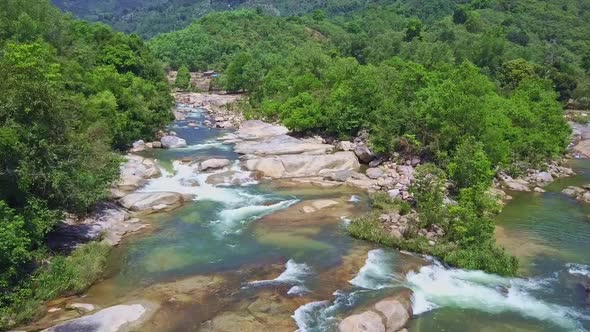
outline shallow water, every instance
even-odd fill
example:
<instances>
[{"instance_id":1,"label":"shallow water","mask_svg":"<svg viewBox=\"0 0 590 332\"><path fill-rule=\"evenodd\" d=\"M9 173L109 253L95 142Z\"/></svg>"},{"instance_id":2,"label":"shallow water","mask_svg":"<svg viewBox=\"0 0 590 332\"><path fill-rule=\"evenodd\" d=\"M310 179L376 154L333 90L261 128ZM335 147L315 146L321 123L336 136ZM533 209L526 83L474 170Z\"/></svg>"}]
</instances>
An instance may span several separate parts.
<instances>
[{"instance_id":1,"label":"shallow water","mask_svg":"<svg viewBox=\"0 0 590 332\"><path fill-rule=\"evenodd\" d=\"M188 148L150 151L146 155L157 159L165 176L151 181L142 191L176 191L194 195L196 200L175 211L149 216L150 232L128 238L112 255L109 277L89 290L86 301L103 306L137 300L147 300L158 303L160 309L140 330L145 331L294 331L333 331L342 317L373 300L395 293L403 287L412 288L415 317L409 327L409 331L571 331L589 329L588 310L578 283L589 274L590 225L587 220L590 210L558 193L565 184L590 182L590 172L553 184L547 193L514 195L514 199L498 218L498 238L508 249L521 257L525 278L504 278L479 272L446 268L433 260L378 247L349 237L344 229L348 219L368 209L367 195L349 188L321 189L316 187L285 185L279 182L255 181L235 163L228 178L242 185L211 185L206 182L207 176L196 171L189 161L217 157L238 159L230 146L221 144L215 139L228 131L187 126L189 120L202 121L206 117L197 109L192 109L187 121L176 121L171 129L188 142ZM333 199L338 205L313 213L303 213L302 207L317 199ZM583 171L590 170L590 163L579 163L575 166ZM187 180L199 186L186 185Z\"/></svg>"}]
</instances>

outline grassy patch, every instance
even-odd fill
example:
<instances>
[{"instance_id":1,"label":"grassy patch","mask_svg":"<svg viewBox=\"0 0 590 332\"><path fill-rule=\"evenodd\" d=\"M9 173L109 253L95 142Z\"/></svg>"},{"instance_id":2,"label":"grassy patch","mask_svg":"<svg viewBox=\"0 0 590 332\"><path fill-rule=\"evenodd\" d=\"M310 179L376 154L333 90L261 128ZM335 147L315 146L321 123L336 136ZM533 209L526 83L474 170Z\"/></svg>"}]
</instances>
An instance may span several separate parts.
<instances>
[{"instance_id":1,"label":"grassy patch","mask_svg":"<svg viewBox=\"0 0 590 332\"><path fill-rule=\"evenodd\" d=\"M85 291L96 281L101 278L106 265L110 247L97 242L93 242L77 248L70 256L55 256L47 266L41 268L32 276L10 294L3 294L0 312L0 330L6 329L17 324L21 324L36 318L42 313L42 306L43 302L62 296L74 295Z\"/></svg>"}]
</instances>

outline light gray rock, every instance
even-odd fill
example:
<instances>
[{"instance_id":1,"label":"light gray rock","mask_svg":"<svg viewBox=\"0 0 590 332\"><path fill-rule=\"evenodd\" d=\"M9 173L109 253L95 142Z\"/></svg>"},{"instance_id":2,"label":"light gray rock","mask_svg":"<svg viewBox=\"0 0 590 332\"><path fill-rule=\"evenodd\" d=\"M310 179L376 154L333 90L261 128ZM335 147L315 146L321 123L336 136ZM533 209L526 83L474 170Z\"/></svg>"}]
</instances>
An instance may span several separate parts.
<instances>
[{"instance_id":1,"label":"light gray rock","mask_svg":"<svg viewBox=\"0 0 590 332\"><path fill-rule=\"evenodd\" d=\"M352 152L336 152L338 153L327 155L282 155L270 157L265 157L249 159L244 161L245 168L251 171L255 171L260 173L264 176L275 178L307 177L333 173L334 171L347 170L356 171L360 166L356 157Z\"/></svg>"},{"instance_id":2,"label":"light gray rock","mask_svg":"<svg viewBox=\"0 0 590 332\"><path fill-rule=\"evenodd\" d=\"M148 309L143 304L130 304L126 305L118 305L101 310L91 315L80 317L54 326L42 331L45 332L115 332L120 331L123 327L128 327L139 321L148 313Z\"/></svg>"},{"instance_id":3,"label":"light gray rock","mask_svg":"<svg viewBox=\"0 0 590 332\"><path fill-rule=\"evenodd\" d=\"M355 146L354 151L355 154L362 163L367 164L371 162L371 161L375 159L374 155L368 147L362 144L359 144Z\"/></svg>"},{"instance_id":4,"label":"light gray rock","mask_svg":"<svg viewBox=\"0 0 590 332\"><path fill-rule=\"evenodd\" d=\"M405 325L410 318L410 314L411 308L407 304L405 305L397 299L387 299L377 302L374 307L377 311L382 313L386 320L386 331L390 331L393 332L397 331Z\"/></svg>"},{"instance_id":5,"label":"light gray rock","mask_svg":"<svg viewBox=\"0 0 590 332\"><path fill-rule=\"evenodd\" d=\"M227 159L210 159L200 163L199 168L199 170L203 171L219 169L226 167L230 165L231 161Z\"/></svg>"},{"instance_id":6,"label":"light gray rock","mask_svg":"<svg viewBox=\"0 0 590 332\"><path fill-rule=\"evenodd\" d=\"M146 144L143 140L139 140L132 143L132 150L133 152L137 152L144 151L146 148Z\"/></svg>"},{"instance_id":7,"label":"light gray rock","mask_svg":"<svg viewBox=\"0 0 590 332\"><path fill-rule=\"evenodd\" d=\"M339 151L350 151L354 150L354 145L352 142L348 141L341 141L336 144L336 150Z\"/></svg>"},{"instance_id":8,"label":"light gray rock","mask_svg":"<svg viewBox=\"0 0 590 332\"><path fill-rule=\"evenodd\" d=\"M236 134L240 139L249 140L257 140L262 138L274 136L283 135L288 133L288 129L281 125L275 125L269 124L259 120L249 120L242 123Z\"/></svg>"},{"instance_id":9,"label":"light gray rock","mask_svg":"<svg viewBox=\"0 0 590 332\"><path fill-rule=\"evenodd\" d=\"M346 180L352 176L353 171L351 170L339 170L341 171L337 171L326 174L324 178L328 180L341 182L345 182Z\"/></svg>"},{"instance_id":10,"label":"light gray rock","mask_svg":"<svg viewBox=\"0 0 590 332\"><path fill-rule=\"evenodd\" d=\"M268 137L253 141L254 140L239 142L234 146L234 150L238 153L246 155L252 155L265 156L274 155L297 154L324 154L332 152L334 148L333 145L308 142L286 135L278 135L276 136Z\"/></svg>"},{"instance_id":11,"label":"light gray rock","mask_svg":"<svg viewBox=\"0 0 590 332\"><path fill-rule=\"evenodd\" d=\"M394 199L399 197L400 195L400 190L398 189L393 189L388 191L389 196Z\"/></svg>"},{"instance_id":12,"label":"light gray rock","mask_svg":"<svg viewBox=\"0 0 590 332\"><path fill-rule=\"evenodd\" d=\"M139 212L149 213L161 210L170 210L180 206L184 200L182 194L171 192L136 192L125 196L118 201L124 207L132 211Z\"/></svg>"},{"instance_id":13,"label":"light gray rock","mask_svg":"<svg viewBox=\"0 0 590 332\"><path fill-rule=\"evenodd\" d=\"M535 175L535 179L537 182L544 183L548 183L553 181L554 180L552 175L550 173L546 172L540 172Z\"/></svg>"},{"instance_id":14,"label":"light gray rock","mask_svg":"<svg viewBox=\"0 0 590 332\"><path fill-rule=\"evenodd\" d=\"M373 311L367 311L360 314L349 316L342 320L338 326L339 332L384 332L386 331L380 315Z\"/></svg>"},{"instance_id":15,"label":"light gray rock","mask_svg":"<svg viewBox=\"0 0 590 332\"><path fill-rule=\"evenodd\" d=\"M160 141L162 145L163 148L168 148L166 149L175 148L182 148L187 146L187 144L185 140L181 138L174 136L169 135L162 137Z\"/></svg>"},{"instance_id":16,"label":"light gray rock","mask_svg":"<svg viewBox=\"0 0 590 332\"><path fill-rule=\"evenodd\" d=\"M379 168L370 168L366 170L366 175L371 179L377 179L384 175L383 174L385 173Z\"/></svg>"}]
</instances>

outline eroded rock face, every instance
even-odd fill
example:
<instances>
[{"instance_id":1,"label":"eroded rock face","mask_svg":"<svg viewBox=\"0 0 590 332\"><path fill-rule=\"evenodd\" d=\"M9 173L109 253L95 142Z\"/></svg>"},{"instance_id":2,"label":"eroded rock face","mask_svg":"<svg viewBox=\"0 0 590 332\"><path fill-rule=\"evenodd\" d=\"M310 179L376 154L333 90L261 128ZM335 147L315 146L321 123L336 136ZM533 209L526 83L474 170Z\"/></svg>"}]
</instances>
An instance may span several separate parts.
<instances>
[{"instance_id":1,"label":"eroded rock face","mask_svg":"<svg viewBox=\"0 0 590 332\"><path fill-rule=\"evenodd\" d=\"M338 153L326 155L283 155L268 157L250 159L245 161L244 165L248 170L260 172L264 176L272 178L309 177L331 172L345 170L357 171L360 166L357 159L353 153L349 152L338 152Z\"/></svg>"},{"instance_id":2,"label":"eroded rock face","mask_svg":"<svg viewBox=\"0 0 590 332\"><path fill-rule=\"evenodd\" d=\"M128 304L113 306L99 311L91 315L81 317L65 322L44 330L42 332L78 332L82 331L87 332L116 332L126 328L134 326L147 316L152 310L143 304Z\"/></svg>"},{"instance_id":3,"label":"eroded rock face","mask_svg":"<svg viewBox=\"0 0 590 332\"><path fill-rule=\"evenodd\" d=\"M138 192L127 195L118 201L124 207L134 212L149 213L160 211L165 211L173 209L180 206L184 202L183 194L171 192Z\"/></svg>"},{"instance_id":4,"label":"eroded rock face","mask_svg":"<svg viewBox=\"0 0 590 332\"><path fill-rule=\"evenodd\" d=\"M184 139L174 136L169 135L162 137L160 141L162 145L163 148L168 148L166 149L175 148L179 148L186 147L187 145L186 141Z\"/></svg>"},{"instance_id":5,"label":"eroded rock face","mask_svg":"<svg viewBox=\"0 0 590 332\"><path fill-rule=\"evenodd\" d=\"M125 157L126 161L120 166L120 178L111 191L113 198L120 198L127 194L136 190L145 184L148 179L155 178L161 176L160 170L154 160L135 155L127 155Z\"/></svg>"}]
</instances>

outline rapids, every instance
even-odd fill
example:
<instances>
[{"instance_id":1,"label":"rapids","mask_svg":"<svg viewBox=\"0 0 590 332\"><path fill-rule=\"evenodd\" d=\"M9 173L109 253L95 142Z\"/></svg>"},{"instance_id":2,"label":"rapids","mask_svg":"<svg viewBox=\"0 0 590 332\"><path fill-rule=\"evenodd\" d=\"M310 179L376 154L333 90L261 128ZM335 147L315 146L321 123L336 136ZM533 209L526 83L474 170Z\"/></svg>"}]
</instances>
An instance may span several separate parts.
<instances>
[{"instance_id":1,"label":"rapids","mask_svg":"<svg viewBox=\"0 0 590 332\"><path fill-rule=\"evenodd\" d=\"M152 227L150 231L129 238L112 254L108 277L90 289L83 301L104 307L132 300L147 300L158 303L160 310L144 324L141 331L262 331L334 331L340 319L366 304L405 288L412 289L414 317L407 328L412 331L585 331L590 329L590 313L585 294L579 285L590 279L590 225L586 219L590 211L559 193L559 184L545 194L516 195L499 218L502 243L535 243L537 251L527 250L521 258L526 278L505 278L481 272L449 268L431 258L378 247L350 238L343 229L350 219L368 209L367 195L350 188L321 189L301 185L294 187L259 179L239 167L238 157L229 146L215 140L230 131L187 126L189 120L201 123L208 117L200 109L185 105L177 105L190 110L187 119L174 122L170 127L189 144L185 148L165 150L157 149L144 152L144 156L156 159L164 175L151 181L140 190L146 192L172 191L190 195L194 199L179 210L147 216ZM200 173L196 163L209 158L226 158L234 161L229 170ZM312 199L332 199L339 204L307 215L301 208ZM211 175L219 176L223 183L210 184ZM590 176L585 172L580 181L590 182ZM507 246L509 250L518 253L518 247Z\"/></svg>"}]
</instances>

